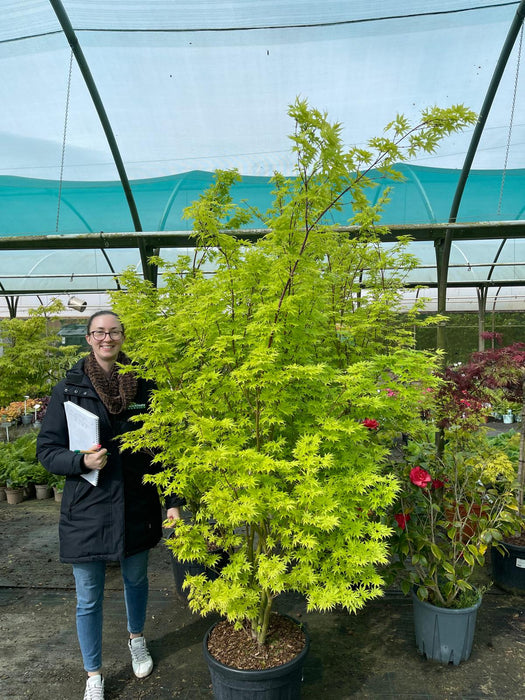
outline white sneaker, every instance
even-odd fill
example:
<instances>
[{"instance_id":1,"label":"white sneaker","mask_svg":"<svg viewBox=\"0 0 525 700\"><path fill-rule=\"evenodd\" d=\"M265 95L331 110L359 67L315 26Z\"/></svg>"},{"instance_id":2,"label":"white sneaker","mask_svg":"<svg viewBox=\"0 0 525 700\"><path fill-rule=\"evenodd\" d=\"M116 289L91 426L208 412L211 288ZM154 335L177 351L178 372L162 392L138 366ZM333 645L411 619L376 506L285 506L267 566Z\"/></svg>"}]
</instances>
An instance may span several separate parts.
<instances>
[{"instance_id":1,"label":"white sneaker","mask_svg":"<svg viewBox=\"0 0 525 700\"><path fill-rule=\"evenodd\" d=\"M153 669L153 661L147 648L145 638L142 636L131 639L129 639L128 644L132 660L132 665L134 673L137 678L143 678L149 675Z\"/></svg>"},{"instance_id":2,"label":"white sneaker","mask_svg":"<svg viewBox=\"0 0 525 700\"><path fill-rule=\"evenodd\" d=\"M95 676L88 677L84 696L84 700L104 700L104 678L100 675L93 675Z\"/></svg>"}]
</instances>

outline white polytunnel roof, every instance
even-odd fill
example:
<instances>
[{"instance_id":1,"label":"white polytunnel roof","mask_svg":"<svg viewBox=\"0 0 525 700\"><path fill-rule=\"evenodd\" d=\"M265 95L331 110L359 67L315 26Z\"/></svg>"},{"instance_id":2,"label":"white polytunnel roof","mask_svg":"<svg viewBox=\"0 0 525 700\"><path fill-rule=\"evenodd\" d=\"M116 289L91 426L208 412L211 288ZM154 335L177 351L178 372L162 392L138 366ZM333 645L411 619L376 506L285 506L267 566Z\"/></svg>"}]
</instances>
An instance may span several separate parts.
<instances>
[{"instance_id":1,"label":"white polytunnel roof","mask_svg":"<svg viewBox=\"0 0 525 700\"><path fill-rule=\"evenodd\" d=\"M159 247L161 256L172 259L191 245L182 211L210 184L214 169L237 168L244 178L234 191L237 200L247 198L261 208L270 202L272 172L293 173L288 107L299 95L343 125L343 137L348 144L364 144L400 112L414 119L424 107L464 103L484 120L454 224L447 229L452 204L477 126L446 139L436 152L401 166L406 180L396 183L383 219L393 230L414 235L413 252L422 262L409 281L431 286L425 296L433 296L438 282L435 242L452 230L447 293L448 308L477 308L477 290L484 287L499 309L523 309L525 295L525 95L521 66L524 2L496 2L488 0L280 0L180 1L170 0L0 0L0 294L6 297L83 293L102 294L118 285L118 273L131 264L141 270L145 253ZM495 87L490 107L483 111L490 88ZM496 87L493 82L498 66L503 67ZM337 223L347 225L348 209ZM0 295L0 317L5 309Z\"/></svg>"}]
</instances>

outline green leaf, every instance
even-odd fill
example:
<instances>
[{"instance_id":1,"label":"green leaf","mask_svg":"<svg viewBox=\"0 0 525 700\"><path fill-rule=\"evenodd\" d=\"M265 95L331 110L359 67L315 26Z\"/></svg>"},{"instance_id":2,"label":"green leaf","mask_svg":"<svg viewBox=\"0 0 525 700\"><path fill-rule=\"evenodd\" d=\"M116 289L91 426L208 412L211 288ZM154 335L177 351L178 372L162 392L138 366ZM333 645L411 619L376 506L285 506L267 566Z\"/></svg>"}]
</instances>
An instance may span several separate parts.
<instances>
[{"instance_id":1,"label":"green leaf","mask_svg":"<svg viewBox=\"0 0 525 700\"><path fill-rule=\"evenodd\" d=\"M442 551L435 543L431 543L430 547L433 555L436 559L440 561L442 560L444 556Z\"/></svg>"}]
</instances>

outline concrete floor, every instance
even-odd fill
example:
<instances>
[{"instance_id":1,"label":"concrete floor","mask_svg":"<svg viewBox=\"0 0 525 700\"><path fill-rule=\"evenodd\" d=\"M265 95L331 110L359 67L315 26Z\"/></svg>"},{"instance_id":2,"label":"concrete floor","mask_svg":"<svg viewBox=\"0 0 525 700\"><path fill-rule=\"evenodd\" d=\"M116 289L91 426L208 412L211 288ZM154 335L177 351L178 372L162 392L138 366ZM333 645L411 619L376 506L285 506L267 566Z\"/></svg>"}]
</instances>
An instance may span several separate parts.
<instances>
[{"instance_id":1,"label":"concrete floor","mask_svg":"<svg viewBox=\"0 0 525 700\"><path fill-rule=\"evenodd\" d=\"M276 607L305 621L311 640L311 649L305 665L302 700L344 700L348 698L373 698L443 700L490 698L501 700L523 700L525 696L525 597L509 595L493 587L485 596L479 614L472 658L456 667L438 665L419 656L415 647L410 600L393 589L355 616L338 610L328 614L305 613L304 601L298 596L285 596ZM0 700L34 699L81 700L85 683L75 631L74 594L71 566L59 564L57 528L59 505L51 500L29 500L15 506L0 501L0 684ZM126 643L125 616L118 565L108 569L105 606L104 658L106 681L106 700L202 700L212 698L209 674L202 655L202 637L215 618L203 619L190 613L175 591L168 549L162 544L152 551L149 614L145 632L156 665L152 676L139 682L132 674Z\"/></svg>"}]
</instances>

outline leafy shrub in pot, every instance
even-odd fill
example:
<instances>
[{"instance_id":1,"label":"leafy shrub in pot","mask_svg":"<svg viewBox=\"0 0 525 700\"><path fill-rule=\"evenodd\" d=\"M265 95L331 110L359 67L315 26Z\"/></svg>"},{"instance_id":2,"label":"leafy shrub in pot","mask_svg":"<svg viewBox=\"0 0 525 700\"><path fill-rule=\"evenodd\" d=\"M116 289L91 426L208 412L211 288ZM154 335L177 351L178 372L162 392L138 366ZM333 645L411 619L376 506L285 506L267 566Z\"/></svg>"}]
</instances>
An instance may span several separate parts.
<instances>
[{"instance_id":1,"label":"leafy shrub in pot","mask_svg":"<svg viewBox=\"0 0 525 700\"><path fill-rule=\"evenodd\" d=\"M245 627L261 646L265 642L274 598L289 589L305 594L309 610L330 610L339 604L354 612L382 592L383 580L377 568L388 559L386 512L399 487L395 478L384 469L393 438L402 432L420 433L428 391L435 383L436 357L413 349L413 328L424 300L403 316L399 312L405 276L417 262L406 252L406 239L394 242L389 252L378 248L384 230L377 224L385 197L372 207L364 191L374 185L373 175L397 177L392 164L422 150L432 150L442 136L471 122L473 115L462 107L429 110L416 128L400 116L391 126L391 136L370 141L370 149L343 149L340 127L300 100L289 109L296 126L291 138L297 159L296 179L275 175L275 204L261 219L268 232L254 243L227 233L247 224L254 210L234 204L231 190L239 176L234 172L218 172L216 182L186 213L194 222L195 253L172 264L161 262L164 285L157 289L130 270L121 280L124 291L113 295L113 303L128 331L128 351L142 375L156 379L158 388L143 427L125 437L125 444L134 449L151 449L164 469L150 478L164 493L178 492L193 506L192 522L177 521L169 545L180 560L196 560L213 567L218 557L209 544L229 553L229 561L213 582L202 575L188 578L190 606L201 613L217 612L238 627ZM346 197L353 200L355 232L338 230L328 219Z\"/></svg>"},{"instance_id":2,"label":"leafy shrub in pot","mask_svg":"<svg viewBox=\"0 0 525 700\"><path fill-rule=\"evenodd\" d=\"M477 573L485 565L485 555L489 546L500 547L504 537L513 532L519 520L515 498L515 471L511 460L488 439L484 430L472 433L457 427L446 432L446 444L442 456L437 453L435 442L431 441L434 433L430 427L427 442L410 441L403 451L403 457L393 466L401 482L401 489L392 512L392 522L396 522L391 548L396 557L391 567L391 573L401 584L403 590L407 595L413 588L420 599L441 607L450 608L470 607L480 597L475 582Z\"/></svg>"}]
</instances>

